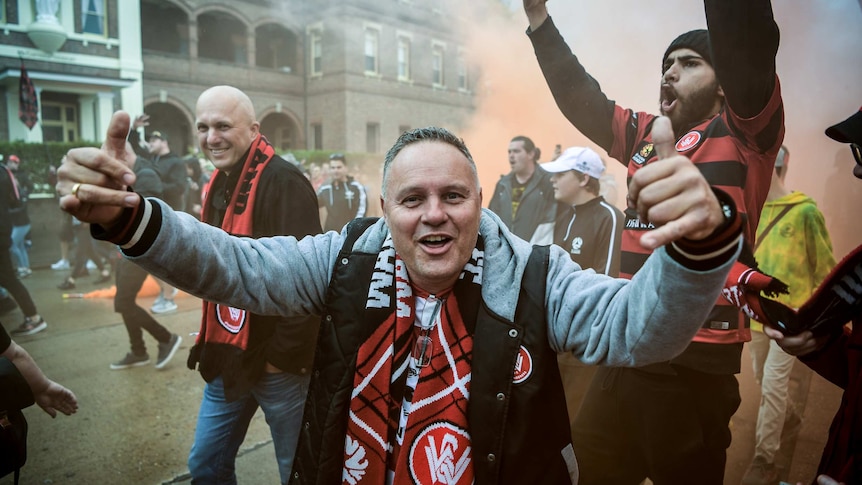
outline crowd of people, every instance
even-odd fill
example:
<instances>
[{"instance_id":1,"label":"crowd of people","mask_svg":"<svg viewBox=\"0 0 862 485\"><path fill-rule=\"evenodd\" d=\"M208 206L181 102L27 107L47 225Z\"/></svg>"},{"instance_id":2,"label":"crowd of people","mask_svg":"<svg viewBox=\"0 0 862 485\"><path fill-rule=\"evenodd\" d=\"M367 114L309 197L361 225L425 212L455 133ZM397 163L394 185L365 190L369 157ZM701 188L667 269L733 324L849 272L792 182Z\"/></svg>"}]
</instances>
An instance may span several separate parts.
<instances>
[{"instance_id":1,"label":"crowd of people","mask_svg":"<svg viewBox=\"0 0 862 485\"><path fill-rule=\"evenodd\" d=\"M281 483L475 483L724 484L731 418L740 406L739 375L746 341L761 392L753 454L743 485L774 485L784 476L781 449L794 441L801 418L787 394L795 357L846 391L815 479L817 484L862 483L862 448L856 439L860 373L857 326L790 332L775 316L737 276L740 269L778 284L776 300L791 315L828 291L817 288L825 279L840 287L841 310L862 326L862 269L836 264L824 217L812 199L783 185L789 164L781 90L775 63L780 37L769 0L704 0L708 28L681 33L665 50L661 66L658 115L620 107L604 93L561 36L543 0L524 0L529 36L540 68L562 114L609 158L590 147L556 147L550 161L541 164L541 149L526 135L513 136L507 149L510 168L485 200L470 148L452 131L434 126L404 131L383 158L378 218L370 217L368 189L351 175L347 155L333 152L326 167L306 167L280 157L261 133L251 98L233 86L215 86L201 93L194 112L200 155L215 167L210 175L172 152L165 132L150 130L144 144L138 137L150 120L118 112L112 118L103 147L69 150L58 172L59 206L80 229L74 234L80 248L107 242L120 250L120 258L103 258L79 249L66 289L86 263L115 264L115 310L122 315L130 342L130 352L109 367L116 370L149 364L142 329L157 341L156 369L165 368L183 341L150 315L175 311L178 289L202 298L202 322L188 359L188 368L199 371L205 385L187 465L195 483L237 483L235 460L253 415L260 407L271 431ZM31 335L47 327L20 281L30 270L25 257L10 258L29 221L19 216L6 224L11 252L0 256L0 281L22 308L26 321L12 333ZM826 131L831 138L851 146L862 179L862 110ZM608 163L621 163L628 173L624 212L600 195ZM7 163L0 209L20 213L27 196ZM148 313L135 300L147 274L160 281L161 293ZM73 413L75 396L61 387L65 409Z\"/></svg>"}]
</instances>

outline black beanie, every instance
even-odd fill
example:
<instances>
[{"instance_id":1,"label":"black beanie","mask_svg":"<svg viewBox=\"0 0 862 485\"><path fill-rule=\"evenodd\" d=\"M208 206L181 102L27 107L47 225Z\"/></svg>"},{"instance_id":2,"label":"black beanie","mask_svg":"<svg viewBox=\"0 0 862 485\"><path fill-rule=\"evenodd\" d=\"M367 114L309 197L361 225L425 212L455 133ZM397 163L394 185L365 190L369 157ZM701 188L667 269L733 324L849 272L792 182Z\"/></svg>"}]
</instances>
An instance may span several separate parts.
<instances>
[{"instance_id":1,"label":"black beanie","mask_svg":"<svg viewBox=\"0 0 862 485\"><path fill-rule=\"evenodd\" d=\"M709 35L708 31L704 29L697 29L682 34L672 41L666 50L662 59L662 65L661 69L664 73L664 65L670 53L678 49L687 48L692 50L699 54L706 62L713 66L712 59Z\"/></svg>"}]
</instances>

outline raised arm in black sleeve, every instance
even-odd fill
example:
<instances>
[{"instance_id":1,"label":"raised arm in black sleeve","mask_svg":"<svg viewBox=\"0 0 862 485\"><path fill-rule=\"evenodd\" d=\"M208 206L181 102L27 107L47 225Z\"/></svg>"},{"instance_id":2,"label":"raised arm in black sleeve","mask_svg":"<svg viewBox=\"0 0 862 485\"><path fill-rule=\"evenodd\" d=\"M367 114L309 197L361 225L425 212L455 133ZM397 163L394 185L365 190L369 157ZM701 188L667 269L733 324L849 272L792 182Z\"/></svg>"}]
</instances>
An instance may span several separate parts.
<instances>
[{"instance_id":1,"label":"raised arm in black sleeve","mask_svg":"<svg viewBox=\"0 0 862 485\"><path fill-rule=\"evenodd\" d=\"M609 150L613 142L612 121L615 103L606 97L597 81L589 75L564 40L552 20L549 16L542 25L534 31L528 29L527 33L533 44L535 53L541 69L556 102L564 116L582 133L604 149Z\"/></svg>"},{"instance_id":2,"label":"raised arm in black sleeve","mask_svg":"<svg viewBox=\"0 0 862 485\"><path fill-rule=\"evenodd\" d=\"M713 56L713 63L720 83L724 92L727 105L740 117L749 118L759 114L766 106L773 92L776 80L775 58L779 43L779 31L774 19L770 0L705 0L704 3Z\"/></svg>"}]
</instances>

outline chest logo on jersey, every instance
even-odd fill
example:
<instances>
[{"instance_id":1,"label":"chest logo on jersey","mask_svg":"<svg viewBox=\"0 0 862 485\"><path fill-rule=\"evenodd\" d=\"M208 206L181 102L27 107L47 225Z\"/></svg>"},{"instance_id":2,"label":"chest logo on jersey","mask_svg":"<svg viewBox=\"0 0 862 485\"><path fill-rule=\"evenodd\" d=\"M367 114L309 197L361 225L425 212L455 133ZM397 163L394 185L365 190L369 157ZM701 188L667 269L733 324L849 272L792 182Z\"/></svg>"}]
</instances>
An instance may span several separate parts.
<instances>
[{"instance_id":1,"label":"chest logo on jersey","mask_svg":"<svg viewBox=\"0 0 862 485\"><path fill-rule=\"evenodd\" d=\"M469 472L471 465L471 448L469 434L463 429L449 422L440 422L429 426L419 433L412 445L410 451L410 474L415 484L426 485L438 484L449 485L467 485L472 482L473 474Z\"/></svg>"},{"instance_id":2,"label":"chest logo on jersey","mask_svg":"<svg viewBox=\"0 0 862 485\"><path fill-rule=\"evenodd\" d=\"M220 305L220 304L216 306L216 312L219 323L229 332L233 334L238 334L248 319L246 310Z\"/></svg>"},{"instance_id":3,"label":"chest logo on jersey","mask_svg":"<svg viewBox=\"0 0 862 485\"><path fill-rule=\"evenodd\" d=\"M700 132L696 131L691 131L679 139L675 145L675 149L679 152L684 152L689 150L697 146L702 140L703 136Z\"/></svg>"},{"instance_id":4,"label":"chest logo on jersey","mask_svg":"<svg viewBox=\"0 0 862 485\"><path fill-rule=\"evenodd\" d=\"M634 155L631 160L638 165L642 165L653 156L654 152L654 147L653 143L649 142L645 142L640 148Z\"/></svg>"},{"instance_id":5,"label":"chest logo on jersey","mask_svg":"<svg viewBox=\"0 0 862 485\"><path fill-rule=\"evenodd\" d=\"M570 252L572 254L581 254L582 249L584 242L582 238L578 236L576 236L572 241Z\"/></svg>"},{"instance_id":6,"label":"chest logo on jersey","mask_svg":"<svg viewBox=\"0 0 862 485\"><path fill-rule=\"evenodd\" d=\"M532 357L529 351L524 346L520 346L514 369L513 384L519 384L526 381L531 376L533 369Z\"/></svg>"}]
</instances>

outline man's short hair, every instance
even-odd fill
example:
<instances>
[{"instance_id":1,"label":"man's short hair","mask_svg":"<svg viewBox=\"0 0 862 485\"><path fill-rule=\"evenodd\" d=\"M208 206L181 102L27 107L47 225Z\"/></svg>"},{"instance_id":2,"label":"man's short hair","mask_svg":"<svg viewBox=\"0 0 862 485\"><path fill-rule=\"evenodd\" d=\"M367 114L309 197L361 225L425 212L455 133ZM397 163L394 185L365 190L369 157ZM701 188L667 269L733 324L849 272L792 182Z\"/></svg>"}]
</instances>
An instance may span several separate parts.
<instances>
[{"instance_id":1,"label":"man's short hair","mask_svg":"<svg viewBox=\"0 0 862 485\"><path fill-rule=\"evenodd\" d=\"M473 158L463 140L444 128L430 126L432 127L419 128L403 132L398 138L395 143L388 151L384 159L381 194L382 198L386 199L386 187L391 164L395 157L406 147L414 143L425 141L439 141L447 143L455 147L468 159L470 169L478 181L478 172Z\"/></svg>"},{"instance_id":2,"label":"man's short hair","mask_svg":"<svg viewBox=\"0 0 862 485\"><path fill-rule=\"evenodd\" d=\"M147 139L150 140L153 138L158 138L164 141L168 141L168 140L167 136L160 131L152 131L149 135Z\"/></svg>"},{"instance_id":3,"label":"man's short hair","mask_svg":"<svg viewBox=\"0 0 862 485\"><path fill-rule=\"evenodd\" d=\"M574 176L580 181L584 181L584 178L589 177L589 180L584 188L589 192L593 194L599 196L601 188L601 184L600 179L591 176L583 173L573 169Z\"/></svg>"},{"instance_id":4,"label":"man's short hair","mask_svg":"<svg viewBox=\"0 0 862 485\"><path fill-rule=\"evenodd\" d=\"M332 161L340 161L346 164L345 154L339 152L338 153L334 153L329 156L329 160Z\"/></svg>"},{"instance_id":5,"label":"man's short hair","mask_svg":"<svg viewBox=\"0 0 862 485\"><path fill-rule=\"evenodd\" d=\"M523 142L524 149L529 152L534 152L534 161L537 162L540 158L541 154L540 150L529 137L520 135L512 138L509 142L514 142L519 141Z\"/></svg>"}]
</instances>

